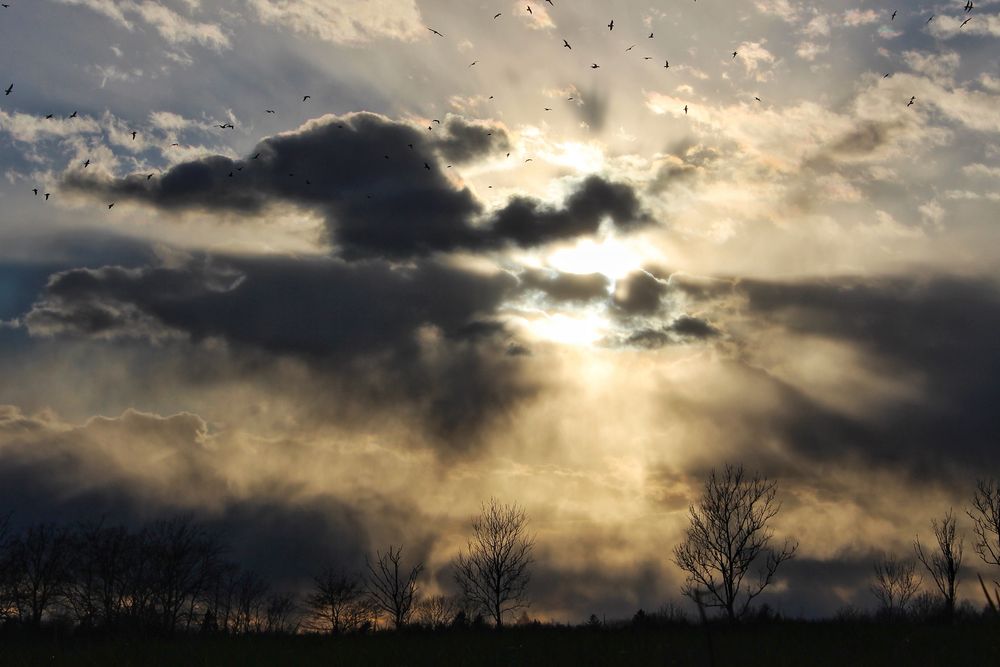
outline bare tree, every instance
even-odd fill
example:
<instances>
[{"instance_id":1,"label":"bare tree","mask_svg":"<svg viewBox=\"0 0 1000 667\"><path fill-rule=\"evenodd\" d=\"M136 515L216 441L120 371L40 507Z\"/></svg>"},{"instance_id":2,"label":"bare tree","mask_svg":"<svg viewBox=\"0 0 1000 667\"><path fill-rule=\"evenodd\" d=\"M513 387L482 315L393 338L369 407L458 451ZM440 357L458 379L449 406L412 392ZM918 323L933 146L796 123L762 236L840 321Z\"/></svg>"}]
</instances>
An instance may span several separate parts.
<instances>
[{"instance_id":1,"label":"bare tree","mask_svg":"<svg viewBox=\"0 0 1000 667\"><path fill-rule=\"evenodd\" d=\"M387 614L391 618L394 628L399 629L407 624L412 614L417 594L417 579L425 566L420 562L407 572L401 565L402 546L398 547L390 545L385 553L376 550L376 559L374 563L366 556L366 562L368 573L368 595L373 608L378 612Z\"/></svg>"},{"instance_id":2,"label":"bare tree","mask_svg":"<svg viewBox=\"0 0 1000 667\"><path fill-rule=\"evenodd\" d=\"M331 567L314 578L313 590L307 597L305 603L310 613L309 626L313 630L335 634L351 631L357 628L368 615L368 609L364 599L364 590L360 578Z\"/></svg>"},{"instance_id":3,"label":"bare tree","mask_svg":"<svg viewBox=\"0 0 1000 667\"><path fill-rule=\"evenodd\" d=\"M74 555L70 532L66 528L48 524L37 524L28 527L14 541L11 548L11 562L14 579L14 597L20 619L34 627L40 626L43 618L50 609L65 596L70 578Z\"/></svg>"},{"instance_id":4,"label":"bare tree","mask_svg":"<svg viewBox=\"0 0 1000 667\"><path fill-rule=\"evenodd\" d=\"M931 576L944 600L946 613L950 616L955 612L958 583L958 579L964 552L964 542L957 535L957 520L951 508L940 522L936 519L932 520L931 525L937 544L937 551L925 552L918 538L914 541L914 547L917 557Z\"/></svg>"},{"instance_id":5,"label":"bare tree","mask_svg":"<svg viewBox=\"0 0 1000 667\"><path fill-rule=\"evenodd\" d=\"M533 560L534 538L527 534L528 519L524 510L515 504L505 505L494 499L483 505L480 515L472 521L473 536L469 541L465 552L460 553L454 562L454 574L463 594L470 604L484 611L493 621L497 628L502 627L504 615L528 606L524 593L531 578L529 568Z\"/></svg>"},{"instance_id":6,"label":"bare tree","mask_svg":"<svg viewBox=\"0 0 1000 667\"><path fill-rule=\"evenodd\" d=\"M452 596L436 595L425 598L418 603L416 611L416 616L419 623L430 628L442 628L450 625L461 610L461 605Z\"/></svg>"},{"instance_id":7,"label":"bare tree","mask_svg":"<svg viewBox=\"0 0 1000 667\"><path fill-rule=\"evenodd\" d=\"M294 593L276 592L268 595L265 611L265 620L264 631L268 634L295 634L299 627L296 599Z\"/></svg>"},{"instance_id":8,"label":"bare tree","mask_svg":"<svg viewBox=\"0 0 1000 667\"><path fill-rule=\"evenodd\" d=\"M770 524L781 508L777 495L777 483L759 475L748 476L742 467L727 464L721 472L711 471L698 504L690 507L690 523L684 542L674 549L674 561L688 576L682 591L686 596L706 606L723 609L729 621L734 622L746 614L752 601L771 583L778 567L795 555L798 542L786 540L780 551L769 548L773 535ZM751 581L746 578L757 564L756 578Z\"/></svg>"},{"instance_id":9,"label":"bare tree","mask_svg":"<svg viewBox=\"0 0 1000 667\"><path fill-rule=\"evenodd\" d=\"M916 565L913 561L897 559L895 555L884 554L875 561L874 568L875 578L870 588L880 605L881 611L890 617L905 613L910 602L920 586L920 579L915 573Z\"/></svg>"},{"instance_id":10,"label":"bare tree","mask_svg":"<svg viewBox=\"0 0 1000 667\"><path fill-rule=\"evenodd\" d=\"M973 522L973 531L976 538L974 546L975 551L986 564L1000 566L1000 487L995 479L978 480L971 507L966 512Z\"/></svg>"}]
</instances>

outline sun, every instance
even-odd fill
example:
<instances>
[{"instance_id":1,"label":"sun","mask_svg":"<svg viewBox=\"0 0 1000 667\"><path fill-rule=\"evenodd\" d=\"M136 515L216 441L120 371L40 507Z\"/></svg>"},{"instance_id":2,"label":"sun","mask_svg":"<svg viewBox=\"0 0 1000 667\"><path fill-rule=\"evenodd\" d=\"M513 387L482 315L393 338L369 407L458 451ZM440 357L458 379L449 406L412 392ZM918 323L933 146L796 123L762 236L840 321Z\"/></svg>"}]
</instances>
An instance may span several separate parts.
<instances>
[{"instance_id":1,"label":"sun","mask_svg":"<svg viewBox=\"0 0 1000 667\"><path fill-rule=\"evenodd\" d=\"M600 273L612 280L618 280L641 268L643 261L641 254L627 244L612 237L601 240L583 239L573 245L555 250L547 259L547 265L561 272L576 274Z\"/></svg>"}]
</instances>

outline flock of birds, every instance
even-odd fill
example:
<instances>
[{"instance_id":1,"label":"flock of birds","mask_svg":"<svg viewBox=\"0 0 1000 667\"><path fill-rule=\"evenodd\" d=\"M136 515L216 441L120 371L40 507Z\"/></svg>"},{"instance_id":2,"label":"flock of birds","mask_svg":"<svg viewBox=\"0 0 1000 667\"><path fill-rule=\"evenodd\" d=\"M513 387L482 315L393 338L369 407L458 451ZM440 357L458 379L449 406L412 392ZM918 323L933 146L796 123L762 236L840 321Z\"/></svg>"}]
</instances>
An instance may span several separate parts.
<instances>
[{"instance_id":1,"label":"flock of birds","mask_svg":"<svg viewBox=\"0 0 1000 667\"><path fill-rule=\"evenodd\" d=\"M973 0L967 0L963 8L964 13L968 15L974 11L975 7ZM41 193L38 188L31 188L35 196L43 195L46 202L52 195L48 192ZM221 130L235 129L235 125L230 122L216 124ZM236 172L243 171L244 165L239 165L227 174L229 178L234 178ZM4 91L5 97L11 95L15 89L13 81ZM428 27L429 31L438 37L445 39L445 35L436 29ZM572 46L567 39L562 38L563 48L573 50ZM606 26L609 32L613 31L615 27L615 22L612 18ZM916 102L916 97L912 95L905 107L912 107ZM961 24L961 29L973 20L973 16L968 16ZM89 158L82 163L84 170L92 164ZM898 10L894 10L890 17L890 22L894 21L898 14ZM525 9L530 16L534 14L532 8L529 3ZM129 131L134 142L138 135L137 130ZM734 50L730 55L734 61L739 55L738 50ZM638 44L633 44L625 49L625 53L631 52ZM303 95L301 102L305 103L311 99L311 95ZM504 13L498 12L492 16L494 21L499 19ZM276 109L265 109L265 114L277 114ZM78 112L74 111L66 118L71 119L78 117ZM423 165L426 170L432 170L430 164L424 160ZM600 69L600 65L592 62L590 69ZM10 3L0 3L0 8L10 8ZM925 21L929 24L937 16L933 14ZM689 114L689 107L686 103L683 108L685 115ZM107 204L108 211L114 208L115 202L111 202ZM664 68L670 69L670 61L665 59ZM146 174L146 181L151 180L155 174ZM543 0L551 6L555 7L553 0ZM259 159L262 154L258 153L250 159L255 160ZM50 120L54 118L54 114L48 114L44 118ZM475 60L468 67L476 66L480 61ZM654 39L654 32L650 32L647 39ZM311 182L307 177L304 184L311 186ZM440 125L441 121L433 118L432 122ZM652 60L652 56L644 56L644 60ZM886 72L882 78L887 78L892 75ZM553 109L545 106L544 111L549 112ZM761 102L760 97L754 97L755 101ZM383 155L386 160L390 159L390 155ZM407 144L410 149L414 149L413 144ZM289 177L295 178L295 173L290 173ZM170 146L179 146L180 144L174 143ZM530 157L525 162L533 162ZM493 100L494 96L490 95L488 99ZM427 130L433 130L432 124ZM344 125L337 125L342 129ZM451 164L446 166L451 169ZM567 99L573 101L573 97ZM508 159L511 153L507 153ZM373 197L369 193L368 198Z\"/></svg>"}]
</instances>

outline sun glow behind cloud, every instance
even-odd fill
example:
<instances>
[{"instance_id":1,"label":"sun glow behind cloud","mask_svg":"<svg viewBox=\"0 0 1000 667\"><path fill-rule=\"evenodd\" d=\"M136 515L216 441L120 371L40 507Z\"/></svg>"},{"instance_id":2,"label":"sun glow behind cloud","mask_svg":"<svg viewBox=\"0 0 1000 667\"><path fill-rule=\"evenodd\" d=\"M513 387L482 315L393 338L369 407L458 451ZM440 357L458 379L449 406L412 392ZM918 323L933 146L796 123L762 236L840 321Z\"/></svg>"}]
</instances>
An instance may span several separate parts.
<instances>
[{"instance_id":1,"label":"sun glow behind cloud","mask_svg":"<svg viewBox=\"0 0 1000 667\"><path fill-rule=\"evenodd\" d=\"M642 267L644 256L629 244L613 237L609 237L603 240L581 239L574 245L557 249L547 259L548 265L564 273L577 274L600 273L615 281Z\"/></svg>"}]
</instances>

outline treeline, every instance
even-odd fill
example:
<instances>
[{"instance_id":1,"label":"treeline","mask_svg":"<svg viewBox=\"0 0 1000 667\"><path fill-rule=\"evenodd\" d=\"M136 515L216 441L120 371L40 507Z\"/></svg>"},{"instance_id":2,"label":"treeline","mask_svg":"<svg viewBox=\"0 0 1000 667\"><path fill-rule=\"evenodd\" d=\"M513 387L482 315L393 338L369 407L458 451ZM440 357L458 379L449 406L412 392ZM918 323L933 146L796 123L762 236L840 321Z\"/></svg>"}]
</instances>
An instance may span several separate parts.
<instances>
[{"instance_id":1,"label":"treeline","mask_svg":"<svg viewBox=\"0 0 1000 667\"><path fill-rule=\"evenodd\" d=\"M423 562L408 562L401 546L391 545L366 555L364 571L354 572L332 566L315 574L307 591L275 590L262 576L229 559L227 546L221 536L188 517L154 521L135 528L98 522L66 526L43 522L12 531L9 520L0 521L0 623L38 630L44 623L84 631L172 635L179 632L243 634L346 633L419 625L430 628L492 626L499 628L517 616L524 624L535 539L527 532L528 520L523 508L493 500L472 521L468 544L452 559L451 570L458 596L425 596L420 589ZM692 505L685 538L673 549L673 561L687 576L680 591L694 602L700 623L717 616L730 622L775 619L775 613L754 601L774 582L779 566L795 557L799 544L790 538L776 544L771 523L781 509L776 482L729 464L709 474L698 502ZM941 519L930 522L935 541L926 545L916 538L911 559L883 553L874 564L870 590L879 606L877 619L976 617L971 605L957 605L965 545L956 514L949 510ZM1000 568L1000 483L981 480L965 513L972 520L973 550L985 564ZM637 613L630 625L644 627L690 621L678 608L670 607L653 614ZM1000 583L978 580L988 603L983 612L998 616ZM857 620L867 615L849 608L838 617ZM595 614L587 625L606 626ZM923 587L921 568L932 585Z\"/></svg>"},{"instance_id":2,"label":"treeline","mask_svg":"<svg viewBox=\"0 0 1000 667\"><path fill-rule=\"evenodd\" d=\"M170 635L180 632L244 634L343 633L417 624L433 628L486 625L486 618L501 626L504 616L521 607L534 542L524 534L527 519L522 509L491 501L473 523L473 532L489 530L479 542L475 536L455 562L455 578L462 596L421 596L419 584L423 563L404 564L403 547L391 545L365 557L365 571L356 573L333 567L316 574L307 593L274 590L265 579L226 557L228 549L221 537L189 517L154 521L137 528L99 523L64 526L51 523L32 524L18 531L10 530L10 520L0 521L0 624L35 629L47 625L71 627L75 630Z\"/></svg>"}]
</instances>

